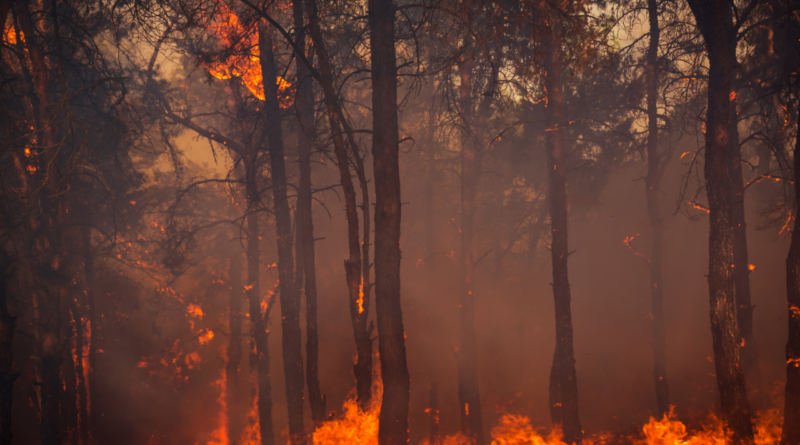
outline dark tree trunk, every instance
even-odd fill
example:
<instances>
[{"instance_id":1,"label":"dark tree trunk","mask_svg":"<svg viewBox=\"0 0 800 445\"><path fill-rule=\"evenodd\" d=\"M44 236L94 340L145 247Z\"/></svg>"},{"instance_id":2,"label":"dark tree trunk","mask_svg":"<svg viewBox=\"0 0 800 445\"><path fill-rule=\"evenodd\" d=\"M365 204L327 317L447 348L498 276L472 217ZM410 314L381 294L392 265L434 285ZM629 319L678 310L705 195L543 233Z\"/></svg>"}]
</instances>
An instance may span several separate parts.
<instances>
[{"instance_id":1,"label":"dark tree trunk","mask_svg":"<svg viewBox=\"0 0 800 445\"><path fill-rule=\"evenodd\" d=\"M268 140L277 240L279 285L281 310L282 347L285 378L290 440L292 444L305 443L304 424L304 371L303 367L299 293L294 281L294 268L292 248L292 233L291 214L287 194L287 183L277 82L277 71L273 51L273 41L270 27L264 21L259 28L259 46L265 98L266 135Z\"/></svg>"},{"instance_id":2,"label":"dark tree trunk","mask_svg":"<svg viewBox=\"0 0 800 445\"><path fill-rule=\"evenodd\" d=\"M370 338L372 330L367 324L369 312L369 299L365 297L365 281L361 271L366 268L362 265L362 254L356 206L356 195L350 171L348 152L343 134L346 124L343 120L333 81L333 72L322 35L315 0L307 0L306 4L309 21L309 29L319 63L320 76L319 81L323 90L331 133L333 137L334 149L345 201L345 210L348 227L348 239L349 257L345 262L346 279L349 292L349 306L357 352L357 361L354 367L354 375L356 379L357 399L359 406L365 408L371 398L372 376L372 342ZM368 237L363 241L368 246Z\"/></svg>"},{"instance_id":3,"label":"dark tree trunk","mask_svg":"<svg viewBox=\"0 0 800 445\"><path fill-rule=\"evenodd\" d=\"M459 302L459 349L457 355L458 362L459 400L462 433L477 445L484 444L484 438L478 374L477 342L474 321L475 314L474 301L474 220L477 204L476 199L477 187L480 175L483 153L470 131L464 131L461 137L461 214L460 237L461 246L459 266L459 283L461 287ZM468 55L458 67L461 81L460 102L461 112L467 122L463 123L469 128L473 125L472 76L473 59Z\"/></svg>"},{"instance_id":4,"label":"dark tree trunk","mask_svg":"<svg viewBox=\"0 0 800 445\"><path fill-rule=\"evenodd\" d=\"M397 103L397 72L395 50L394 21L395 6L391 0L368 0L371 58L373 125L373 144L372 148L376 198L375 221L375 274L376 306L381 372L384 390L379 422L379 445L399 445L408 443L408 418L410 391L410 380L406 358L400 288L400 233L401 213Z\"/></svg>"},{"instance_id":5,"label":"dark tree trunk","mask_svg":"<svg viewBox=\"0 0 800 445\"><path fill-rule=\"evenodd\" d=\"M102 400L96 376L97 364L97 352L100 342L100 333L99 320L96 316L96 309L94 295L94 255L91 243L91 227L82 225L81 232L86 302L86 313L88 329L88 334L85 340L88 342L88 368L86 372L87 400L86 412L87 416L86 435L93 438L95 442L102 442L101 422L102 416Z\"/></svg>"},{"instance_id":6,"label":"dark tree trunk","mask_svg":"<svg viewBox=\"0 0 800 445\"><path fill-rule=\"evenodd\" d=\"M753 443L754 435L744 377L740 367L740 346L738 335L732 266L733 248L732 196L727 157L729 130L731 84L735 62L732 38L732 22L730 4L723 0L688 0L705 39L709 62L708 99L706 118L706 139L704 172L710 212L709 255L709 283L711 323L716 371L723 415L733 433L734 443Z\"/></svg>"},{"instance_id":7,"label":"dark tree trunk","mask_svg":"<svg viewBox=\"0 0 800 445\"><path fill-rule=\"evenodd\" d=\"M12 390L17 374L12 372L13 358L13 338L16 325L16 317L12 317L8 311L7 302L11 276L11 267L4 255L0 264L0 445L10 445L13 436L12 431Z\"/></svg>"},{"instance_id":8,"label":"dark tree trunk","mask_svg":"<svg viewBox=\"0 0 800 445\"><path fill-rule=\"evenodd\" d=\"M298 233L303 240L298 247L298 276L302 270L304 278L306 302L306 330L307 334L306 353L306 379L312 420L315 426L325 420L325 397L321 392L319 380L319 339L317 315L317 293L312 208L311 173L311 145L308 134L314 128L314 109L313 84L308 67L298 59L296 65L296 77L297 92L295 103L299 126L298 139L298 149L300 173L300 183L297 208L300 220ZM295 28L299 34L304 27L304 5L302 0L294 0L293 5L293 16ZM297 50L306 55L306 36L300 33L296 40ZM302 251L302 266L300 261Z\"/></svg>"},{"instance_id":9,"label":"dark tree trunk","mask_svg":"<svg viewBox=\"0 0 800 445\"><path fill-rule=\"evenodd\" d=\"M87 444L89 439L88 430L88 406L87 393L84 364L84 347L85 341L83 316L79 302L70 301L70 311L72 315L72 319L75 329L74 336L75 340L75 359L74 364L76 380L76 395L78 403L77 408L77 430L76 437L80 443Z\"/></svg>"},{"instance_id":10,"label":"dark tree trunk","mask_svg":"<svg viewBox=\"0 0 800 445\"><path fill-rule=\"evenodd\" d=\"M439 429L439 413L438 390L438 386L435 380L430 383L429 407L430 423L430 439L429 441L430 445L441 445L441 439Z\"/></svg>"},{"instance_id":11,"label":"dark tree trunk","mask_svg":"<svg viewBox=\"0 0 800 445\"><path fill-rule=\"evenodd\" d=\"M650 38L647 59L646 73L648 128L647 150L648 170L646 181L646 194L648 213L653 237L651 258L649 264L652 306L652 332L654 359L654 376L658 414L662 416L669 412L669 388L666 367L666 342L662 271L664 247L664 228L658 200L663 169L662 162L658 152L658 110L657 106L658 84L658 53L660 34L658 15L657 0L648 0L648 13L650 28Z\"/></svg>"},{"instance_id":12,"label":"dark tree trunk","mask_svg":"<svg viewBox=\"0 0 800 445\"><path fill-rule=\"evenodd\" d=\"M62 349L60 300L64 282L64 263L62 245L62 223L65 213L61 202L61 187L57 172L48 167L55 159L57 143L51 119L50 72L43 50L39 43L27 2L19 1L15 6L22 32L26 37L24 42L31 65L31 81L34 97L35 128L40 136L37 141L43 149L40 155L36 178L41 181L44 191L40 193L40 214L36 227L32 227L34 240L31 257L36 272L44 272L45 279L34 289L34 316L36 320L36 337L38 348L41 392L40 431L42 445L56 445L61 444L59 410L60 395L62 388L60 374ZM49 34L54 24L44 20L40 29ZM31 277L36 280L41 277Z\"/></svg>"},{"instance_id":13,"label":"dark tree trunk","mask_svg":"<svg viewBox=\"0 0 800 445\"><path fill-rule=\"evenodd\" d=\"M546 141L549 178L549 201L552 239L551 249L556 326L556 344L550 378L550 403L552 422L563 429L564 441L568 443L580 443L583 435L578 413L578 393L573 344L573 327L571 315L571 298L568 274L568 210L566 186L566 150L564 128L562 70L562 31L560 19L551 14L544 35L545 49L544 62L547 97L546 117L547 123Z\"/></svg>"},{"instance_id":14,"label":"dark tree trunk","mask_svg":"<svg viewBox=\"0 0 800 445\"><path fill-rule=\"evenodd\" d=\"M61 402L60 407L61 417L62 439L72 445L77 445L79 440L78 430L77 392L76 357L72 349L76 347L75 340L77 329L70 314L70 301L73 297L66 292L62 292L61 310L62 338L66 340L63 348L62 367L62 379L63 389L61 393Z\"/></svg>"},{"instance_id":15,"label":"dark tree trunk","mask_svg":"<svg viewBox=\"0 0 800 445\"><path fill-rule=\"evenodd\" d=\"M785 403L784 410L784 421L781 441L781 445L800 445L800 232L797 218L792 234L790 247L786 262L788 313L788 340L785 348L787 361L786 368ZM800 133L798 133L794 152L795 198L795 211L800 208L800 183L797 179L800 173ZM797 123L800 129L800 116Z\"/></svg>"},{"instance_id":16,"label":"dark tree trunk","mask_svg":"<svg viewBox=\"0 0 800 445\"><path fill-rule=\"evenodd\" d=\"M761 377L757 344L754 336L753 323L753 313L754 307L751 303L750 280L749 276L751 272L749 267L744 200L744 185L742 168L741 149L739 141L738 123L736 99L731 100L731 111L729 123L729 135L727 151L728 165L731 182L732 199L733 249L733 274L735 294L737 321L739 331L740 351L742 368L748 388L748 398L755 407L764 406L764 394L761 382Z\"/></svg>"},{"instance_id":17,"label":"dark tree trunk","mask_svg":"<svg viewBox=\"0 0 800 445\"><path fill-rule=\"evenodd\" d=\"M246 290L249 306L249 312L251 324L251 335L256 346L255 365L257 370L258 388L258 402L259 424L261 439L261 445L275 445L272 415L272 407L270 373L269 337L267 329L267 323L261 310L260 282L259 277L260 260L258 215L256 209L258 198L256 149L251 149L245 157L246 179L247 210L248 214L246 218L248 226L247 241L247 266L248 272Z\"/></svg>"},{"instance_id":18,"label":"dark tree trunk","mask_svg":"<svg viewBox=\"0 0 800 445\"><path fill-rule=\"evenodd\" d=\"M243 315L242 311L243 297L242 270L242 260L240 252L232 255L230 262L229 277L230 289L229 312L229 329L230 333L227 351L226 376L226 401L228 421L228 436L229 444L238 445L240 435L245 425L245 416L239 378L243 350L242 345L242 329Z\"/></svg>"}]
</instances>

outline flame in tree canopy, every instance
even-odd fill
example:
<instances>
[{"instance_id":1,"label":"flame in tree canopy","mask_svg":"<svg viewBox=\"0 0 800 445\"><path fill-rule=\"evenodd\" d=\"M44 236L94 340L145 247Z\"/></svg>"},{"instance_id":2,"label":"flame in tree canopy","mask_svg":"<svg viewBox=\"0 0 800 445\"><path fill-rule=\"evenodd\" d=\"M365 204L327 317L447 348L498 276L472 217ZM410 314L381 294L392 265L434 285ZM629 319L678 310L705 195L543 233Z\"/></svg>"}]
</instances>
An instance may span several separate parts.
<instances>
[{"instance_id":1,"label":"flame in tree canopy","mask_svg":"<svg viewBox=\"0 0 800 445\"><path fill-rule=\"evenodd\" d=\"M218 13L213 15L212 19L207 28L208 32L217 39L224 50L221 56L203 64L210 74L217 79L225 80L235 77L240 78L244 86L256 97L260 100L265 100L262 71L260 61L260 53L258 33L254 23L246 26L229 6L223 3L218 3ZM288 108L292 103L291 95L287 94L292 85L278 75L277 79L281 108Z\"/></svg>"}]
</instances>

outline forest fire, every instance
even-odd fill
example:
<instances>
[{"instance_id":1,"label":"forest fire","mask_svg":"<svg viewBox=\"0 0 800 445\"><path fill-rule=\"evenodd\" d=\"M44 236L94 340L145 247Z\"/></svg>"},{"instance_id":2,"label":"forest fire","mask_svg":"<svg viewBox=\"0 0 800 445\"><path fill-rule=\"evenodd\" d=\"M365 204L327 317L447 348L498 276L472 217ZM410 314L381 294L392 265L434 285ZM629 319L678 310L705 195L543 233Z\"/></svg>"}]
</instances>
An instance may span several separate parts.
<instances>
[{"instance_id":1,"label":"forest fire","mask_svg":"<svg viewBox=\"0 0 800 445\"><path fill-rule=\"evenodd\" d=\"M0 0L0 375L0 445L800 445L800 135L800 4L795 0L558 1L402 0L137 0L132 2Z\"/></svg>"}]
</instances>

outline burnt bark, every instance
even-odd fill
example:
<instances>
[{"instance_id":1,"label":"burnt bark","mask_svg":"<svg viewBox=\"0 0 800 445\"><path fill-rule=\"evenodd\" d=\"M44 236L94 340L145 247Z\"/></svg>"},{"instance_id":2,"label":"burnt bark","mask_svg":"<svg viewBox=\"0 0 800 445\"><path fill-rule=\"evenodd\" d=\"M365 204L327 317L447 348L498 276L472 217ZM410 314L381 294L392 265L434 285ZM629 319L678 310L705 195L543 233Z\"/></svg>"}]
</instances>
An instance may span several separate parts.
<instances>
[{"instance_id":1,"label":"burnt bark","mask_svg":"<svg viewBox=\"0 0 800 445\"><path fill-rule=\"evenodd\" d=\"M665 319L664 309L662 272L664 249L664 226L658 200L663 170L662 161L658 151L658 110L657 106L658 88L658 52L660 36L657 0L648 0L648 13L650 32L650 38L647 56L646 76L648 128L647 149L648 167L646 181L646 195L648 214L653 236L651 257L649 263L652 309L652 335L654 359L654 376L657 410L660 417L669 412L669 388L667 376Z\"/></svg>"},{"instance_id":2,"label":"burnt bark","mask_svg":"<svg viewBox=\"0 0 800 445\"><path fill-rule=\"evenodd\" d=\"M480 445L484 444L484 438L478 372L477 342L474 321L475 316L474 293L474 221L477 204L476 200L477 188L482 166L483 151L469 130L463 132L461 138L461 207L459 279L460 288L459 309L459 349L457 354L459 387L458 391L462 433L476 444ZM473 58L469 56L459 65L460 89L460 105L466 129L473 126L472 76Z\"/></svg>"},{"instance_id":3,"label":"burnt bark","mask_svg":"<svg viewBox=\"0 0 800 445\"><path fill-rule=\"evenodd\" d=\"M710 311L715 365L723 417L732 431L734 443L752 443L754 439L753 427L744 376L741 370L739 334L737 324L732 261L733 247L732 194L727 158L732 78L736 62L734 50L735 41L730 4L722 0L688 0L704 38L709 59L708 102L706 115L705 156L704 175L710 210L709 253L709 269L708 278L710 298Z\"/></svg>"},{"instance_id":4,"label":"burnt bark","mask_svg":"<svg viewBox=\"0 0 800 445\"><path fill-rule=\"evenodd\" d=\"M551 248L556 327L556 344L550 378L549 397L552 422L563 429L564 441L568 443L580 443L583 436L578 409L578 393L573 344L573 327L571 313L571 297L568 273L568 211L566 181L566 153L562 74L563 55L562 50L563 30L558 17L551 13L544 34L544 50L545 85L547 92L546 120L547 124L546 147L549 176L549 207L552 239Z\"/></svg>"},{"instance_id":5,"label":"burnt bark","mask_svg":"<svg viewBox=\"0 0 800 445\"><path fill-rule=\"evenodd\" d=\"M61 402L60 406L62 435L66 442L72 445L77 445L79 440L78 431L77 392L76 357L72 349L76 347L75 338L77 330L70 313L70 301L73 297L66 291L62 293L61 309L62 338L66 340L63 348L62 367L62 377L63 389L61 393Z\"/></svg>"},{"instance_id":6,"label":"burnt bark","mask_svg":"<svg viewBox=\"0 0 800 445\"><path fill-rule=\"evenodd\" d=\"M86 435L98 442L102 439L101 421L102 417L102 400L97 379L97 351L101 340L100 333L99 320L96 316L96 310L94 294L94 255L91 242L91 227L82 225L80 234L82 246L85 293L85 304L86 322L88 326L86 340L88 344L88 368L86 372L87 401L86 414L87 419Z\"/></svg>"},{"instance_id":7,"label":"burnt bark","mask_svg":"<svg viewBox=\"0 0 800 445\"><path fill-rule=\"evenodd\" d=\"M319 81L323 90L327 113L334 146L334 150L343 190L348 231L348 243L349 257L344 263L349 295L349 305L351 320L353 326L357 352L357 360L353 371L356 379L357 401L362 408L366 407L371 398L372 390L372 342L371 338L372 326L368 326L369 302L364 289L369 283L362 274L363 269L368 270L368 266L361 265L363 261L368 261L368 257L362 258L363 250L360 241L355 189L353 183L349 166L350 162L346 143L353 145L351 141L346 141L343 132L348 132L348 138L352 138L342 114L339 102L335 93L333 71L323 39L315 0L307 0L306 5L309 22L309 29L319 64ZM365 230L364 244L368 247L368 230Z\"/></svg>"},{"instance_id":8,"label":"burnt bark","mask_svg":"<svg viewBox=\"0 0 800 445\"><path fill-rule=\"evenodd\" d=\"M13 437L11 420L12 416L12 397L13 387L17 374L12 371L13 361L13 339L16 326L16 317L10 315L7 304L10 287L11 271L11 265L4 255L0 264L0 445L10 445Z\"/></svg>"},{"instance_id":9,"label":"burnt bark","mask_svg":"<svg viewBox=\"0 0 800 445\"><path fill-rule=\"evenodd\" d=\"M88 405L87 392L84 363L84 347L85 343L84 326L84 319L80 301L72 300L69 307L74 327L74 339L75 345L74 366L76 381L77 415L77 424L76 443L87 444L89 439L88 424Z\"/></svg>"},{"instance_id":10,"label":"burnt bark","mask_svg":"<svg viewBox=\"0 0 800 445\"><path fill-rule=\"evenodd\" d=\"M733 274L738 332L742 370L744 374L747 385L749 399L755 407L764 406L765 396L762 386L758 350L753 327L753 311L755 307L751 302L750 273L747 242L747 226L745 217L744 196L744 187L741 152L741 146L739 140L737 108L737 102L735 96L731 101L731 112L728 125L729 131L727 158L731 184L732 199L731 204L731 212L733 235L732 247L733 251Z\"/></svg>"},{"instance_id":11,"label":"burnt bark","mask_svg":"<svg viewBox=\"0 0 800 445\"><path fill-rule=\"evenodd\" d=\"M785 348L786 356L786 375L784 419L781 441L781 445L800 445L800 232L796 218L786 263L787 284L788 322L788 340ZM798 133L794 153L794 174L797 179L800 168L800 133ZM794 185L795 211L800 208L800 181L795 179ZM800 115L797 122L800 129Z\"/></svg>"},{"instance_id":12,"label":"burnt bark","mask_svg":"<svg viewBox=\"0 0 800 445\"><path fill-rule=\"evenodd\" d=\"M230 290L229 307L229 342L227 350L226 375L226 401L228 421L228 440L231 445L237 445L246 420L242 407L244 406L241 392L239 376L243 351L242 344L242 325L243 319L242 306L243 302L242 263L241 253L233 254L230 260L229 277Z\"/></svg>"},{"instance_id":13,"label":"burnt bark","mask_svg":"<svg viewBox=\"0 0 800 445\"><path fill-rule=\"evenodd\" d=\"M286 391L290 440L292 444L304 443L304 371L303 367L299 293L294 282L294 264L292 248L292 234L291 213L287 193L287 182L277 81L277 67L274 59L272 34L269 26L263 21L259 27L259 45L265 101L266 133L271 171L278 254L278 267L281 315L283 364L286 381Z\"/></svg>"},{"instance_id":14,"label":"burnt bark","mask_svg":"<svg viewBox=\"0 0 800 445\"><path fill-rule=\"evenodd\" d=\"M317 315L317 293L312 209L311 144L308 133L314 128L314 104L312 79L308 68L302 61L296 60L296 78L297 92L295 100L295 106L299 125L298 146L300 177L297 211L300 220L298 233L301 238L298 248L298 275L304 276L304 286L306 301L306 381L312 421L315 426L325 420L326 400L320 389L319 376L319 339ZM297 50L306 55L306 36L301 32L304 28L304 4L302 0L294 0L293 5L293 16L295 28L299 34L296 40ZM302 265L300 260L302 252Z\"/></svg>"},{"instance_id":15,"label":"burnt bark","mask_svg":"<svg viewBox=\"0 0 800 445\"><path fill-rule=\"evenodd\" d=\"M438 386L435 380L430 383L429 405L430 427L430 437L429 441L430 445L441 445L441 438L439 430L439 413L438 390Z\"/></svg>"},{"instance_id":16,"label":"burnt bark","mask_svg":"<svg viewBox=\"0 0 800 445\"><path fill-rule=\"evenodd\" d=\"M410 391L410 380L406 358L400 288L400 231L401 213L397 103L397 73L395 49L394 20L395 6L391 0L368 0L371 60L373 122L373 144L372 148L376 198L375 221L375 274L376 306L381 372L384 389L380 415L378 440L380 445L408 444L408 418Z\"/></svg>"},{"instance_id":17,"label":"burnt bark","mask_svg":"<svg viewBox=\"0 0 800 445\"><path fill-rule=\"evenodd\" d=\"M258 215L255 210L258 201L256 149L251 149L245 157L246 181L246 192L248 207L246 220L248 228L247 235L247 268L248 274L245 288L249 306L249 316L251 323L251 336L254 340L256 351L255 357L258 383L258 402L259 424L261 439L261 445L275 445L272 411L273 405L271 395L269 342L266 319L261 311L261 304L259 270L260 264L259 228Z\"/></svg>"}]
</instances>

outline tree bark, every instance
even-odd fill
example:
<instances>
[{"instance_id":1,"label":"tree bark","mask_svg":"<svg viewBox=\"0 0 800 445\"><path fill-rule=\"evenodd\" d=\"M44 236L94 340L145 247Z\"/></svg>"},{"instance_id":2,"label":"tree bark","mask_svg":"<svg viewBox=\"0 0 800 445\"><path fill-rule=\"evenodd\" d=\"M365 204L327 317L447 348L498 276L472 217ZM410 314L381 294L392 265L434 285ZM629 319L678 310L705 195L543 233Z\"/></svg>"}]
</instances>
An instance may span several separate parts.
<instances>
[{"instance_id":1,"label":"tree bark","mask_svg":"<svg viewBox=\"0 0 800 445\"><path fill-rule=\"evenodd\" d=\"M277 69L274 57L271 29L263 20L259 27L259 38L260 58L265 99L266 132L271 169L278 256L278 267L281 310L282 346L289 425L290 440L292 444L305 443L304 430L304 376L300 319L299 289L294 286L294 263L292 249L292 235L291 214L287 194L287 183L277 82Z\"/></svg>"},{"instance_id":2,"label":"tree bark","mask_svg":"<svg viewBox=\"0 0 800 445\"><path fill-rule=\"evenodd\" d=\"M372 384L372 326L368 327L369 299L365 297L364 287L366 283L361 271L365 269L362 263L366 258L362 259L363 250L360 246L356 196L350 170L348 152L343 132L347 130L335 92L333 80L333 72L321 32L316 4L316 0L306 0L310 34L319 63L320 81L324 95L330 128L345 201L345 210L348 227L348 240L349 258L344 262L349 295L349 306L357 352L357 360L353 371L356 379L357 401L362 408L366 407L371 398ZM369 245L366 237L363 243Z\"/></svg>"},{"instance_id":3,"label":"tree bark","mask_svg":"<svg viewBox=\"0 0 800 445\"><path fill-rule=\"evenodd\" d=\"M566 148L564 131L562 69L562 31L560 19L551 14L544 32L545 53L544 57L545 83L547 97L546 114L547 125L546 140L549 177L549 201L552 239L551 249L556 326L556 344L550 378L549 396L552 422L563 429L564 441L568 443L580 443L583 436L578 410L578 393L573 344L573 327L571 315L571 298L568 273L568 210L566 184Z\"/></svg>"},{"instance_id":4,"label":"tree bark","mask_svg":"<svg viewBox=\"0 0 800 445\"><path fill-rule=\"evenodd\" d=\"M16 325L16 317L11 316L8 311L7 302L10 285L11 273L10 263L3 255L0 265L0 445L10 445L13 436L11 423L12 415L12 396L13 386L18 373L12 373L13 357L13 338Z\"/></svg>"},{"instance_id":5,"label":"tree bark","mask_svg":"<svg viewBox=\"0 0 800 445\"><path fill-rule=\"evenodd\" d=\"M72 301L69 307L72 317L72 321L75 327L75 359L74 364L76 380L76 394L78 402L77 409L77 424L76 443L87 444L89 439L88 424L88 409L87 390L85 377L84 360L84 346L85 342L84 329L84 319L79 302Z\"/></svg>"},{"instance_id":6,"label":"tree bark","mask_svg":"<svg viewBox=\"0 0 800 445\"><path fill-rule=\"evenodd\" d=\"M275 445L272 415L272 406L270 372L270 362L267 324L261 309L259 270L260 266L259 231L258 215L255 210L258 202L256 149L251 149L249 153L245 156L247 208L247 264L248 274L245 289L249 304L249 313L251 324L251 335L254 340L256 351L255 357L258 383L258 402L259 424L261 439L261 445Z\"/></svg>"},{"instance_id":7,"label":"tree bark","mask_svg":"<svg viewBox=\"0 0 800 445\"><path fill-rule=\"evenodd\" d=\"M298 256L298 274L301 267L299 259L302 251L302 269L304 277L306 302L306 331L307 335L306 350L306 380L312 421L315 427L325 420L326 400L320 389L319 376L319 339L317 315L317 295L314 240L312 211L311 144L308 134L314 127L314 111L313 84L308 67L298 59L296 65L296 78L297 92L295 103L299 126L298 139L298 147L300 174L300 182L298 200L299 233L303 236ZM305 27L304 16L304 5L302 0L294 0L293 5L293 17L298 36L296 40L297 49L306 55L306 37L302 31Z\"/></svg>"},{"instance_id":8,"label":"tree bark","mask_svg":"<svg viewBox=\"0 0 800 445\"><path fill-rule=\"evenodd\" d=\"M460 288L459 311L459 349L457 355L458 362L459 400L462 433L477 445L484 444L484 438L478 374L477 342L474 321L475 313L474 300L474 218L477 205L476 196L483 155L482 147L478 147L470 130L464 130L461 137L461 207L459 279ZM465 127L474 131L473 125L472 76L473 60L471 56L466 56L463 62L459 65L461 114L463 115Z\"/></svg>"},{"instance_id":9,"label":"tree bark","mask_svg":"<svg viewBox=\"0 0 800 445\"><path fill-rule=\"evenodd\" d=\"M649 263L652 309L652 330L654 361L654 375L657 407L659 418L669 412L669 389L666 366L666 342L662 271L664 247L664 228L658 200L663 169L658 150L658 110L657 106L658 84L658 52L660 36L657 0L648 0L648 13L650 29L650 38L647 59L646 75L648 127L647 149L648 157L648 171L646 179L646 196L648 212L653 237L651 257Z\"/></svg>"},{"instance_id":10,"label":"tree bark","mask_svg":"<svg viewBox=\"0 0 800 445\"><path fill-rule=\"evenodd\" d=\"M371 60L373 121L373 144L372 148L376 198L375 223L375 271L376 309L379 340L379 353L384 391L380 415L378 440L380 445L396 445L408 443L408 418L410 391L410 380L406 358L400 288L400 233L401 213L397 103L397 73L395 49L394 20L395 7L391 0L368 0Z\"/></svg>"},{"instance_id":11,"label":"tree bark","mask_svg":"<svg viewBox=\"0 0 800 445\"><path fill-rule=\"evenodd\" d=\"M764 405L765 397L762 385L757 344L754 336L753 323L753 311L755 307L751 304L750 277L751 271L749 267L744 199L744 185L742 168L741 149L739 139L737 109L737 102L734 97L731 101L731 111L729 123L729 133L727 158L731 182L732 200L733 246L733 273L739 341L742 369L747 383L749 400L757 407Z\"/></svg>"},{"instance_id":12,"label":"tree bark","mask_svg":"<svg viewBox=\"0 0 800 445\"><path fill-rule=\"evenodd\" d=\"M752 443L754 439L753 428L744 377L740 367L740 345L738 338L733 273L733 232L731 183L728 169L727 156L731 102L731 85L735 61L732 21L730 6L725 0L688 0L705 40L709 61L708 100L706 119L706 139L704 172L710 212L709 253L709 271L708 278L710 298L712 336L716 371L723 416L732 432L735 443Z\"/></svg>"},{"instance_id":13,"label":"tree bark","mask_svg":"<svg viewBox=\"0 0 800 445\"><path fill-rule=\"evenodd\" d=\"M243 410L243 402L240 387L239 375L243 350L242 345L242 323L243 319L242 306L243 301L242 266L241 254L237 252L231 256L229 274L230 291L229 308L229 342L227 350L226 374L226 402L228 421L228 440L230 445L237 445L246 420Z\"/></svg>"},{"instance_id":14,"label":"tree bark","mask_svg":"<svg viewBox=\"0 0 800 445\"><path fill-rule=\"evenodd\" d=\"M781 441L781 445L800 445L800 231L800 227L797 219L795 219L795 226L792 234L790 247L786 262L787 283L788 321L788 340L785 348L787 361L786 368L786 375L784 419ZM795 198L795 213L800 209L800 183L797 179L800 171L800 133L798 133L794 152ZM800 116L797 123L800 129Z\"/></svg>"},{"instance_id":15,"label":"tree bark","mask_svg":"<svg viewBox=\"0 0 800 445\"><path fill-rule=\"evenodd\" d=\"M61 371L63 387L60 406L61 417L62 439L72 445L77 445L79 440L78 431L77 393L76 356L73 352L73 347L76 347L75 338L77 327L73 323L73 318L70 313L70 301L73 297L65 290L62 294L61 309L62 337L66 341L63 348L62 367Z\"/></svg>"},{"instance_id":16,"label":"tree bark","mask_svg":"<svg viewBox=\"0 0 800 445\"><path fill-rule=\"evenodd\" d=\"M102 442L102 431L101 427L102 411L102 400L96 376L97 364L97 351L101 340L100 333L99 320L96 316L96 309L94 295L94 255L91 243L91 229L87 224L81 227L81 236L83 259L86 302L86 314L88 327L86 340L88 344L88 368L86 373L87 399L87 435L96 442Z\"/></svg>"}]
</instances>

